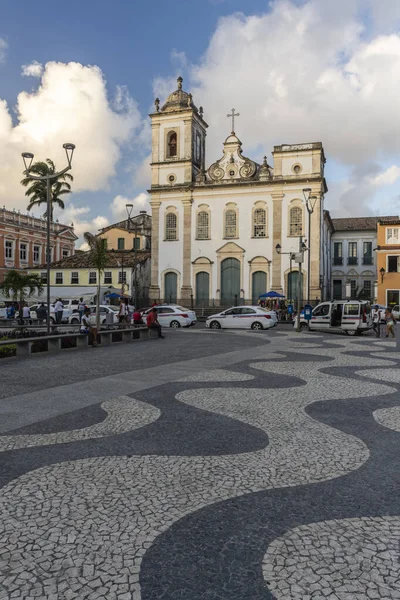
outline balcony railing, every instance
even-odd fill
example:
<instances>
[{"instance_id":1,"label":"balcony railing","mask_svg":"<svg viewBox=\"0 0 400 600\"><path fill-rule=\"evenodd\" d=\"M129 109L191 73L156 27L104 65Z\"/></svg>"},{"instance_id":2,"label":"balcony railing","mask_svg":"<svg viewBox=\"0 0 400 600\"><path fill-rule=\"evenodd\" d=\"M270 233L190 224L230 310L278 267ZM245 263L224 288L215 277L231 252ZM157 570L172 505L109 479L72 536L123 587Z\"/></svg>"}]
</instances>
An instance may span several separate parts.
<instances>
[{"instance_id":1,"label":"balcony railing","mask_svg":"<svg viewBox=\"0 0 400 600\"><path fill-rule=\"evenodd\" d=\"M333 260L333 265L338 266L343 265L343 258L341 257L334 257Z\"/></svg>"},{"instance_id":2,"label":"balcony railing","mask_svg":"<svg viewBox=\"0 0 400 600\"><path fill-rule=\"evenodd\" d=\"M363 259L363 265L373 265L373 257L371 256L364 256Z\"/></svg>"},{"instance_id":3,"label":"balcony railing","mask_svg":"<svg viewBox=\"0 0 400 600\"><path fill-rule=\"evenodd\" d=\"M348 265L357 265L358 263L358 257L348 257Z\"/></svg>"}]
</instances>

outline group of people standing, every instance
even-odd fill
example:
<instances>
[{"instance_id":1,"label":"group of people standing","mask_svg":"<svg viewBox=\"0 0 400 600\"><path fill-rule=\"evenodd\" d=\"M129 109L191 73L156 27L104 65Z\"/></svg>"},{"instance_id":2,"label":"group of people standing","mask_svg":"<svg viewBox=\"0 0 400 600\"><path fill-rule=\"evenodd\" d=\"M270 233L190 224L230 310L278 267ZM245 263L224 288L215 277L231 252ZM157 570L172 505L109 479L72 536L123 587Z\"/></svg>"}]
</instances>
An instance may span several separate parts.
<instances>
[{"instance_id":1,"label":"group of people standing","mask_svg":"<svg viewBox=\"0 0 400 600\"><path fill-rule=\"evenodd\" d=\"M372 307L373 330L374 329L376 337L380 338L381 334L381 327L382 321L386 323L386 333L385 337L387 338L390 336L395 339L395 333L396 321L393 315L391 308L387 307L384 311L384 317L382 314L383 310L377 306Z\"/></svg>"},{"instance_id":2,"label":"group of people standing","mask_svg":"<svg viewBox=\"0 0 400 600\"><path fill-rule=\"evenodd\" d=\"M119 316L119 324L121 328L128 326L133 323L135 325L142 324L141 314L139 310L129 303L129 299L126 298L121 299L118 316Z\"/></svg>"}]
</instances>

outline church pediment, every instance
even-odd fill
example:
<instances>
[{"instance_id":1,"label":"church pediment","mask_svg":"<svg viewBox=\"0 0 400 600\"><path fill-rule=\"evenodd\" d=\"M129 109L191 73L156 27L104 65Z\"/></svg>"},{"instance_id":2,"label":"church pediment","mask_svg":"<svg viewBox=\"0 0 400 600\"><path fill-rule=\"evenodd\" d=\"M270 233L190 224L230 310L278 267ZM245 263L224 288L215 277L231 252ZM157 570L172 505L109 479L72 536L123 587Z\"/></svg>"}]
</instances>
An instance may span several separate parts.
<instances>
[{"instance_id":1,"label":"church pediment","mask_svg":"<svg viewBox=\"0 0 400 600\"><path fill-rule=\"evenodd\" d=\"M242 153L241 142L233 132L225 141L223 151L223 157L210 166L207 173L210 180L214 182L229 183L233 181L248 180L255 178L257 171L259 165L250 159L243 156Z\"/></svg>"},{"instance_id":2,"label":"church pediment","mask_svg":"<svg viewBox=\"0 0 400 600\"><path fill-rule=\"evenodd\" d=\"M228 242L216 251L219 254L231 254L229 255L238 254L244 254L245 250L235 243L233 242Z\"/></svg>"}]
</instances>

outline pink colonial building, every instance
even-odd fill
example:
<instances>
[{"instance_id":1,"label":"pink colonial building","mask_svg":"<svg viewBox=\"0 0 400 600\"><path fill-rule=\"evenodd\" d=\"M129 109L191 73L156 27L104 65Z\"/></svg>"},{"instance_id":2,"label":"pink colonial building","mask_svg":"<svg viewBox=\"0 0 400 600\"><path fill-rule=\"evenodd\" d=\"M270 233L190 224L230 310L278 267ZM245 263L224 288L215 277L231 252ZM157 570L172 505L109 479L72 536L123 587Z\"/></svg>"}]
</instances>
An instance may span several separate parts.
<instances>
[{"instance_id":1,"label":"pink colonial building","mask_svg":"<svg viewBox=\"0 0 400 600\"><path fill-rule=\"evenodd\" d=\"M0 283L4 280L4 276L10 269L25 270L42 265L46 262L46 219L37 218L30 215L8 210L3 207L0 211ZM77 238L72 227L55 222L51 224L51 261L57 261L72 255L75 251L75 242Z\"/></svg>"}]
</instances>

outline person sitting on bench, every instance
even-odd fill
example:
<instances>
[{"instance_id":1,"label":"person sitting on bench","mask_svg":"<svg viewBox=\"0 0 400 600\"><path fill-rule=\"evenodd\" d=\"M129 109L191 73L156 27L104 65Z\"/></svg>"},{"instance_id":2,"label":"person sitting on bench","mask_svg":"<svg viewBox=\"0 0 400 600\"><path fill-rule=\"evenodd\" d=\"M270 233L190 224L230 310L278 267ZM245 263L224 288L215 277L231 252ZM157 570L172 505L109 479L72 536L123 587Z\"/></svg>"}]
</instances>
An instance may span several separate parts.
<instances>
[{"instance_id":1,"label":"person sitting on bench","mask_svg":"<svg viewBox=\"0 0 400 600\"><path fill-rule=\"evenodd\" d=\"M158 333L158 337L160 338L164 338L164 337L161 332L161 326L158 321L157 314L157 308L153 307L151 311L149 313L147 317L147 325L149 329L156 329Z\"/></svg>"},{"instance_id":2,"label":"person sitting on bench","mask_svg":"<svg viewBox=\"0 0 400 600\"><path fill-rule=\"evenodd\" d=\"M92 339L92 347L97 347L97 328L92 326L90 320L90 308L86 308L82 317L80 329L80 333L89 334L89 344Z\"/></svg>"}]
</instances>

